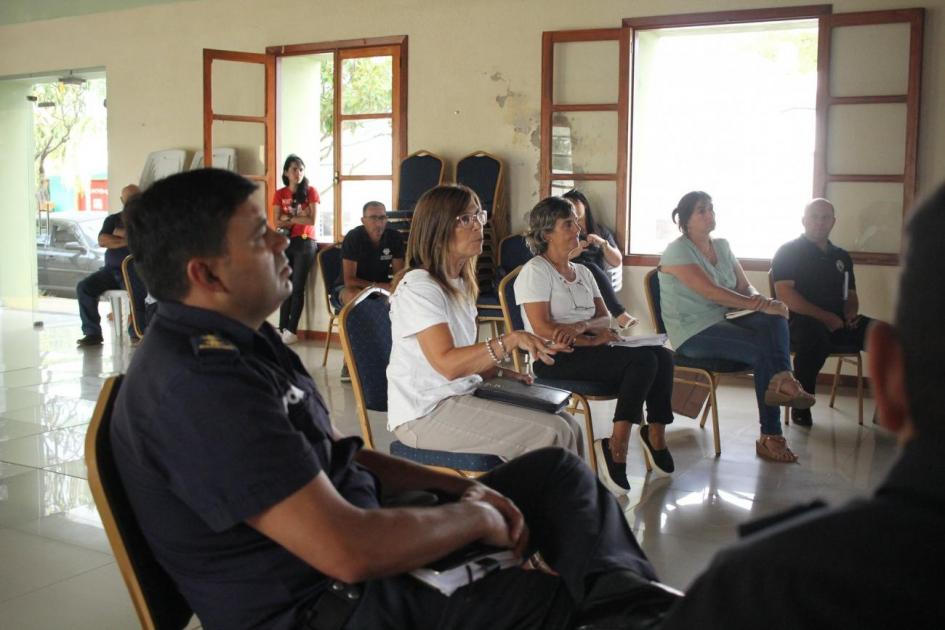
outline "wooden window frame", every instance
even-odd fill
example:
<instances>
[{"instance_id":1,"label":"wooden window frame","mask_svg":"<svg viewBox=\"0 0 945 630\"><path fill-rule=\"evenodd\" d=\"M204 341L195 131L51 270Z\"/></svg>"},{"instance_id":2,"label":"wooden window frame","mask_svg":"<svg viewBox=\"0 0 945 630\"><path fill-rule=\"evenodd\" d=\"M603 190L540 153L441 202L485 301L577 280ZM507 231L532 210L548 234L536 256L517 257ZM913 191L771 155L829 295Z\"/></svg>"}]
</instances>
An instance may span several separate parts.
<instances>
[{"instance_id":1,"label":"wooden window frame","mask_svg":"<svg viewBox=\"0 0 945 630\"><path fill-rule=\"evenodd\" d=\"M341 195L337 193L343 180L392 180L392 192L397 190L399 183L399 163L406 156L407 138L407 109L408 35L364 38L301 44L271 46L266 48L266 54L278 57L333 53L335 68L339 68L344 59L372 55L351 54L355 52L370 52L376 55L391 55L393 59L393 77L392 110L390 114L341 114L341 96L340 71L334 73L333 107L337 114L334 126L333 152L334 168L333 185L337 187L333 212L334 221L333 240L323 244L340 243L343 239L341 209ZM340 144L342 122L346 120L377 119L375 118L390 118L392 122L392 153L391 176L374 176L342 175Z\"/></svg>"},{"instance_id":2,"label":"wooden window frame","mask_svg":"<svg viewBox=\"0 0 945 630\"><path fill-rule=\"evenodd\" d=\"M918 136L924 9L907 9L833 14L832 4L820 4L791 7L691 13L623 19L621 29L590 29L544 32L542 40L541 138L540 190L543 197L550 194L552 180L617 180L615 233L623 248L623 265L652 267L658 264L659 255L634 254L629 251L630 199L633 172L631 159L632 135L633 40L637 30L809 19L818 19L818 86L817 91L814 170L812 196L825 196L827 184L836 181L867 182L891 182L903 184L903 213L907 212L914 201L917 186ZM831 97L829 93L830 42L832 27L884 23L909 22L911 27L907 94L890 96ZM827 174L827 127L829 106L837 104L906 102L907 122L904 171L902 175ZM570 177L551 173L551 122L554 113L561 111L615 111L618 115L617 170L615 174L574 174ZM612 40L617 38L614 31L619 31L620 48L618 104L593 104L557 105L553 103L554 43L566 42ZM857 263L875 265L897 265L899 254L850 252ZM763 271L770 269L770 259L744 258L740 262L746 270Z\"/></svg>"}]
</instances>

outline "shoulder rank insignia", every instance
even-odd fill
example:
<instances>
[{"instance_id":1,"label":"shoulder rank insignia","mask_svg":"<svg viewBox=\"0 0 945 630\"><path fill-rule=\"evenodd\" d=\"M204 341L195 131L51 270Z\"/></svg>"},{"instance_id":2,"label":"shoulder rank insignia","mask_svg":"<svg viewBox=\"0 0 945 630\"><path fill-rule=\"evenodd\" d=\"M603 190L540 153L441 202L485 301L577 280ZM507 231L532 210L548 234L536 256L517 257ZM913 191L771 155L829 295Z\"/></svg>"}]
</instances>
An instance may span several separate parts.
<instances>
[{"instance_id":1,"label":"shoulder rank insignia","mask_svg":"<svg viewBox=\"0 0 945 630\"><path fill-rule=\"evenodd\" d=\"M200 355L210 353L238 353L237 347L229 341L215 334L205 334L201 335L196 335L190 339L196 355Z\"/></svg>"}]
</instances>

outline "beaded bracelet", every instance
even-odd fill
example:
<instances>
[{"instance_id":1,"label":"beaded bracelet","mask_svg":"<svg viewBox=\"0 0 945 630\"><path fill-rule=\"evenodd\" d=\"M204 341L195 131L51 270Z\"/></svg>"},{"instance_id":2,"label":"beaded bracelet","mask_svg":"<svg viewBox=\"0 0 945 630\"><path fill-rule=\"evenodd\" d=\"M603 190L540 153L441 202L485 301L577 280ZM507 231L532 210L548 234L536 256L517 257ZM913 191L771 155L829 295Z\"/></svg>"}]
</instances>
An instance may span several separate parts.
<instances>
[{"instance_id":1,"label":"beaded bracelet","mask_svg":"<svg viewBox=\"0 0 945 630\"><path fill-rule=\"evenodd\" d=\"M502 362L504 363L509 361L511 355L508 349L503 340L502 336L496 337L496 339L502 351L503 355Z\"/></svg>"},{"instance_id":2,"label":"beaded bracelet","mask_svg":"<svg viewBox=\"0 0 945 630\"><path fill-rule=\"evenodd\" d=\"M485 343L488 353L492 360L495 365L501 367L501 363L498 358L494 350L491 345L493 339L491 336Z\"/></svg>"}]
</instances>

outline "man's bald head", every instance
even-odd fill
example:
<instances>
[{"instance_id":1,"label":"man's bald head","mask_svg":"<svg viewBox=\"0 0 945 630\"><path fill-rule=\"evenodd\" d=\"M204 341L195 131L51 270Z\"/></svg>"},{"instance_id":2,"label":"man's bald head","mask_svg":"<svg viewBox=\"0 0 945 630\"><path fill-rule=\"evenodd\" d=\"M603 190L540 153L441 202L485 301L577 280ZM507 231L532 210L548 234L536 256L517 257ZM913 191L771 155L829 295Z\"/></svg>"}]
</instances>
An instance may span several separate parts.
<instances>
[{"instance_id":1,"label":"man's bald head","mask_svg":"<svg viewBox=\"0 0 945 630\"><path fill-rule=\"evenodd\" d=\"M122 189L120 196L121 201L123 206L127 204L130 199L141 193L140 187L134 184L129 184Z\"/></svg>"},{"instance_id":2,"label":"man's bald head","mask_svg":"<svg viewBox=\"0 0 945 630\"><path fill-rule=\"evenodd\" d=\"M805 236L814 243L825 246L836 220L834 206L829 200L822 198L817 198L810 201L805 207L802 223L805 229Z\"/></svg>"}]
</instances>

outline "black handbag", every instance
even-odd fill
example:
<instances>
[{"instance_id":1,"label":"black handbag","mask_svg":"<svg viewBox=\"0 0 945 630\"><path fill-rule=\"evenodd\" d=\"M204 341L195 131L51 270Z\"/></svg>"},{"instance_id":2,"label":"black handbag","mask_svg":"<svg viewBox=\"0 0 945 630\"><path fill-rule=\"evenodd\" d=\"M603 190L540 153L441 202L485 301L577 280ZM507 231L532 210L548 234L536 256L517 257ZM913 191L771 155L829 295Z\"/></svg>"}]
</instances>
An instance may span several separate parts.
<instances>
[{"instance_id":1,"label":"black handbag","mask_svg":"<svg viewBox=\"0 0 945 630\"><path fill-rule=\"evenodd\" d=\"M557 388L536 384L529 385L516 380L501 378L492 378L482 382L474 392L474 396L549 413L558 413L565 407L571 396L571 392Z\"/></svg>"}]
</instances>

